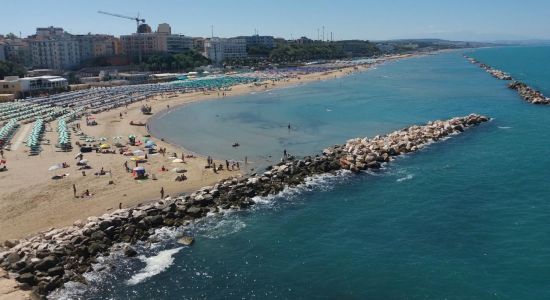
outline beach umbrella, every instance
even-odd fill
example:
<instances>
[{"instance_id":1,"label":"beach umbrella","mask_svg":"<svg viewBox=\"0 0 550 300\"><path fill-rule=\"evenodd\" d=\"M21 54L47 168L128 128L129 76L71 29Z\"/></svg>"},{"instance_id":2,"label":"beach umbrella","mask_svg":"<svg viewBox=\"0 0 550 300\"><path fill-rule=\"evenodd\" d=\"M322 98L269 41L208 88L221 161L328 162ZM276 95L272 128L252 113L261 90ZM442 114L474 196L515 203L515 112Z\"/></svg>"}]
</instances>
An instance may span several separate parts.
<instances>
[{"instance_id":1,"label":"beach umbrella","mask_svg":"<svg viewBox=\"0 0 550 300\"><path fill-rule=\"evenodd\" d=\"M181 159L177 158L172 161L174 163L181 163L185 162Z\"/></svg>"},{"instance_id":2,"label":"beach umbrella","mask_svg":"<svg viewBox=\"0 0 550 300\"><path fill-rule=\"evenodd\" d=\"M144 151L140 150L135 150L134 149L133 154L137 156L144 155Z\"/></svg>"},{"instance_id":3,"label":"beach umbrella","mask_svg":"<svg viewBox=\"0 0 550 300\"><path fill-rule=\"evenodd\" d=\"M140 166L133 168L133 171L145 171L145 168L141 166Z\"/></svg>"},{"instance_id":4,"label":"beach umbrella","mask_svg":"<svg viewBox=\"0 0 550 300\"><path fill-rule=\"evenodd\" d=\"M84 164L84 165L88 163L88 160L84 159L83 159L79 161L80 164Z\"/></svg>"},{"instance_id":5,"label":"beach umbrella","mask_svg":"<svg viewBox=\"0 0 550 300\"><path fill-rule=\"evenodd\" d=\"M55 165L51 166L48 170L49 171L53 171L59 169L61 169L61 166L59 165Z\"/></svg>"},{"instance_id":6,"label":"beach umbrella","mask_svg":"<svg viewBox=\"0 0 550 300\"><path fill-rule=\"evenodd\" d=\"M105 144L101 144L100 147L102 149L107 149L111 147L110 144L104 143Z\"/></svg>"},{"instance_id":7,"label":"beach umbrella","mask_svg":"<svg viewBox=\"0 0 550 300\"><path fill-rule=\"evenodd\" d=\"M80 152L75 156L75 159L79 157L79 156L83 154Z\"/></svg>"},{"instance_id":8,"label":"beach umbrella","mask_svg":"<svg viewBox=\"0 0 550 300\"><path fill-rule=\"evenodd\" d=\"M179 168L175 168L171 170L174 172L179 173L185 173L186 171L185 169Z\"/></svg>"}]
</instances>

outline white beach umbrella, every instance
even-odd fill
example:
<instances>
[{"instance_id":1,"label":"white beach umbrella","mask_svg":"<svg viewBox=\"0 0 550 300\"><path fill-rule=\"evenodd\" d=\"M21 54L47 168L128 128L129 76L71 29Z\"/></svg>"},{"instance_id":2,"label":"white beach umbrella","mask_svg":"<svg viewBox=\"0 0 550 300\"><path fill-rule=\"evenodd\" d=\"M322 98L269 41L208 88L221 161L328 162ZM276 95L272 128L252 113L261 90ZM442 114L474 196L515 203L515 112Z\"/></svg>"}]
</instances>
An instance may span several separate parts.
<instances>
[{"instance_id":1,"label":"white beach umbrella","mask_svg":"<svg viewBox=\"0 0 550 300\"><path fill-rule=\"evenodd\" d=\"M175 159L171 162L176 163L183 163L183 160L178 158Z\"/></svg>"}]
</instances>

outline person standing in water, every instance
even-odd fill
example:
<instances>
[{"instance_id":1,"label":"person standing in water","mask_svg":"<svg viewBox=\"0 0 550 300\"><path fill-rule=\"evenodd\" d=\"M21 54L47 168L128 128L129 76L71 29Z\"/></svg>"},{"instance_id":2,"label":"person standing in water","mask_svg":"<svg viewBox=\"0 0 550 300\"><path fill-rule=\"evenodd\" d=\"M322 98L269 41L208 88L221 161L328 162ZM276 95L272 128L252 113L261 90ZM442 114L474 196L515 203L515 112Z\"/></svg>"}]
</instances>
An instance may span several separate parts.
<instances>
[{"instance_id":1,"label":"person standing in water","mask_svg":"<svg viewBox=\"0 0 550 300\"><path fill-rule=\"evenodd\" d=\"M164 199L164 195L165 191L164 193L164 189L165 188L161 187L160 194L161 195L161 199Z\"/></svg>"}]
</instances>

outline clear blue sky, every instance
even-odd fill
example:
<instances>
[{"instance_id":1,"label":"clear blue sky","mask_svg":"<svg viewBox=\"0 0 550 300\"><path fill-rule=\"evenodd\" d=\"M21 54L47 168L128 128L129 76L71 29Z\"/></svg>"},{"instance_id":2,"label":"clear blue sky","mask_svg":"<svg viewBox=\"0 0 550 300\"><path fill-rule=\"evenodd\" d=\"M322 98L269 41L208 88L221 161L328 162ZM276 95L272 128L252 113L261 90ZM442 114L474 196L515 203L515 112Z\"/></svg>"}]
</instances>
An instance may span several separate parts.
<instances>
[{"instance_id":1,"label":"clear blue sky","mask_svg":"<svg viewBox=\"0 0 550 300\"><path fill-rule=\"evenodd\" d=\"M263 34L287 38L305 36L317 38L317 28L325 27L326 37L332 31L336 39L382 39L431 37L466 40L483 40L539 38L550 39L550 0L345 0L159 0L155 1L135 0L57 0L49 1L27 0L6 0L1 4L0 33L13 32L25 36L35 32L35 28L52 25L62 27L70 33L105 33L118 35L135 32L135 22L99 14L98 9L131 16L140 14L154 30L159 23L170 23L173 32L193 36L210 36L210 26L214 25L214 35L224 37L253 34L256 27Z\"/></svg>"}]
</instances>

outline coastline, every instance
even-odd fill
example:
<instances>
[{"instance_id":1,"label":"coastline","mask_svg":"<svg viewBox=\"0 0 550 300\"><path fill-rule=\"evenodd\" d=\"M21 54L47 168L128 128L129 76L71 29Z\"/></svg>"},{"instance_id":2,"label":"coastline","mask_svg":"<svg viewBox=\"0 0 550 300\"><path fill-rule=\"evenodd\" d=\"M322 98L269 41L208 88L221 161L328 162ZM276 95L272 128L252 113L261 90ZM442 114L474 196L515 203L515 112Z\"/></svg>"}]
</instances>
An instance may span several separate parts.
<instances>
[{"instance_id":1,"label":"coastline","mask_svg":"<svg viewBox=\"0 0 550 300\"><path fill-rule=\"evenodd\" d=\"M377 136L371 139L359 138L349 140L344 144L326 148L321 155L309 156L299 159L289 156L282 162L272 166L268 171L241 178L234 177L222 180L212 186L204 187L184 197L168 197L147 205L113 211L98 217L91 217L84 221L76 221L73 225L50 230L29 238L10 242L7 251L0 252L0 265L14 273L14 277L27 289L32 289L31 297L42 298L69 281L87 283L83 274L93 270L92 266L100 256L110 253L112 249L122 250L125 256L132 257L138 254L131 245L139 241L145 241L154 233L154 229L161 227L177 227L191 224L196 220L212 214L222 213L227 210L243 210L254 205L256 196L276 195L288 187L298 186L312 176L346 170L357 173L363 170L379 169L383 163L388 163L398 156L416 151L436 141L444 141L448 137L462 133L467 129L489 121L490 118L475 114L444 120L431 121L424 125L413 125L382 136Z\"/></svg>"},{"instance_id":2,"label":"coastline","mask_svg":"<svg viewBox=\"0 0 550 300\"><path fill-rule=\"evenodd\" d=\"M120 182L117 175L124 173L114 171L116 188L106 186L105 181L94 186L96 194L89 202L74 199L71 192L67 192L73 183L82 184L82 178L68 180L60 186L48 178L51 173L46 172L47 166L60 161L72 162L75 152L54 153L54 151L46 151L37 157L27 157L24 150L7 153L10 162L10 173L13 175L13 170L23 171L10 178L10 182L5 181L6 176L0 177L9 187L0 199L0 208L6 212L0 219L0 244L9 239L19 239L52 229L71 225L76 220L97 216L113 211L119 204L123 207L130 207L155 202L158 198L158 189L167 185L169 194L174 196L194 191L205 186L213 184L224 178L241 175L240 172L225 171L218 174L205 173L203 167L207 162L202 154L194 154L197 158L188 160L185 166L190 179L183 184L165 181L161 184L157 183L139 186L130 179ZM101 125L93 127L84 127L84 122L77 121L87 134L96 136L133 133L143 135L150 134L146 127L134 127L127 125L128 120L149 122L153 119L161 117L172 110L199 101L225 99L210 93L194 92L170 98L157 97L132 104L125 108L119 108L97 114L96 118ZM306 84L315 81L333 79L368 70L374 66L398 59L408 58L423 55L400 55L386 58L382 63L343 68L321 73L313 73L276 83L270 88L277 89ZM0 299L26 299L30 293L19 290L19 285L5 274L0 274ZM107 156L91 157L95 167L103 164L109 169L119 167L125 159L117 156ZM226 97L237 96L253 92L263 91L262 87L246 84L232 86ZM166 147L169 151L191 153L185 147L166 140L161 141L162 137L151 136L158 146ZM147 116L140 114L140 107L144 102L153 107L154 114ZM147 165L153 168L164 162L156 160ZM47 132L47 137L53 141L55 133ZM19 130L14 138L24 134L24 130ZM123 120L119 120L119 114L124 114ZM170 105L170 109L165 109L166 105ZM19 198L22 201L12 201Z\"/></svg>"},{"instance_id":3,"label":"coastline","mask_svg":"<svg viewBox=\"0 0 550 300\"><path fill-rule=\"evenodd\" d=\"M205 172L203 167L206 163L204 154L193 154L197 158L187 160L184 166L189 179L182 184L168 181L160 173L159 180L142 185L136 184L133 179L128 178L121 166L127 158L119 155L108 155L86 154L85 157L95 169L102 167L112 171L112 177L115 182L115 186L107 186L107 179L96 177L91 183L80 176L79 171L67 170L70 176L59 181L49 179L54 173L46 171L50 165L65 162L73 164L76 152L58 152L47 147L39 156L27 156L24 145L20 145L19 149L6 153L10 172L0 173L0 178L8 187L0 198L0 209L7 212L0 217L0 243L8 239L21 238L50 228L69 225L76 220L102 214L118 207L120 202L125 207L134 206L158 198L160 188L164 187L171 196L192 191L206 185L212 184L223 178L239 174L235 171L226 171L216 174ZM74 121L80 124L83 132L94 137L119 135L126 136L131 133L141 136L149 134L145 126L129 126L128 121L147 122L179 107L200 101L213 100L223 101L224 97L217 97L214 92L208 93L194 92L169 98L158 97L131 104L127 109L123 107L99 113L95 117L99 125L91 127L85 126L85 121ZM367 70L372 66L364 65L355 70L352 66L323 73L313 73L275 83L271 88L281 88L315 81L332 79ZM166 147L168 153L193 153L183 146L167 141L162 141L160 136L152 135L151 139L160 147ZM247 84L240 84L232 87L225 98L261 91L265 88ZM72 183L80 191L85 187L95 194L90 200L83 201L72 196ZM170 161L158 157L151 157L144 167L158 169L164 164L169 168L173 167ZM142 115L139 108L145 103L153 107L153 115ZM45 139L56 140L56 132L46 132ZM26 132L22 127L16 134L14 141ZM411 57L409 55L389 58L385 61ZM123 119L118 118L122 112ZM165 109L170 104L170 110Z\"/></svg>"}]
</instances>

